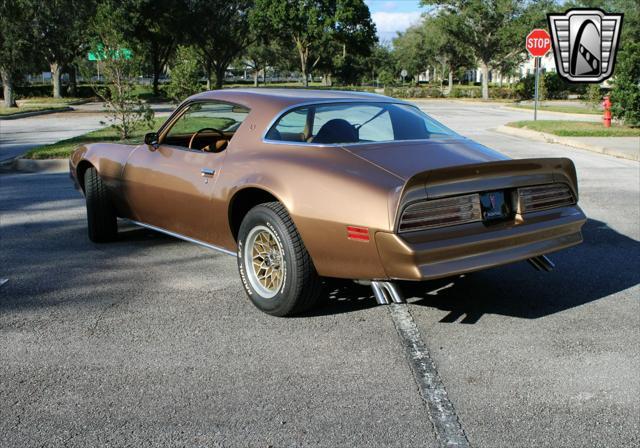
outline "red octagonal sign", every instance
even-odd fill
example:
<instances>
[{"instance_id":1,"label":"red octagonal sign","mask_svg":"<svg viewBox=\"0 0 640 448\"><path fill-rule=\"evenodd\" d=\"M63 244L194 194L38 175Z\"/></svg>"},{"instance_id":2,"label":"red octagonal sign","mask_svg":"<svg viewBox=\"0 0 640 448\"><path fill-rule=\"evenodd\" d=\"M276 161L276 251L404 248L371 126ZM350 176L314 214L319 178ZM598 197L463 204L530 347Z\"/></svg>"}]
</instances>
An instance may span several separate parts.
<instances>
[{"instance_id":1,"label":"red octagonal sign","mask_svg":"<svg viewBox=\"0 0 640 448\"><path fill-rule=\"evenodd\" d=\"M543 29L535 29L529 33L526 38L526 48L531 55L535 57L541 57L545 55L551 48L551 41L549 33Z\"/></svg>"}]
</instances>

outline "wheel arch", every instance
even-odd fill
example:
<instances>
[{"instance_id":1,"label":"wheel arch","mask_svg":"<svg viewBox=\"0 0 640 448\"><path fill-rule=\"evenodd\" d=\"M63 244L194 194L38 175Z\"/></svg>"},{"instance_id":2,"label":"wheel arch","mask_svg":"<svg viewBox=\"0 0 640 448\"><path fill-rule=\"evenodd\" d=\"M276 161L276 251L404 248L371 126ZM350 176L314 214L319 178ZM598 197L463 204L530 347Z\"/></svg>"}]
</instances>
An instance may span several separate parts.
<instances>
[{"instance_id":1,"label":"wheel arch","mask_svg":"<svg viewBox=\"0 0 640 448\"><path fill-rule=\"evenodd\" d=\"M247 186L234 193L229 203L228 212L228 222L233 238L237 243L238 234L242 221L248 212L257 205L269 202L279 202L286 208L286 204L276 195L272 191L260 186Z\"/></svg>"},{"instance_id":2,"label":"wheel arch","mask_svg":"<svg viewBox=\"0 0 640 448\"><path fill-rule=\"evenodd\" d=\"M78 164L76 168L76 178L79 185L83 192L86 194L85 187L84 177L86 172L89 168L96 168L92 163L85 159L82 159Z\"/></svg>"}]
</instances>

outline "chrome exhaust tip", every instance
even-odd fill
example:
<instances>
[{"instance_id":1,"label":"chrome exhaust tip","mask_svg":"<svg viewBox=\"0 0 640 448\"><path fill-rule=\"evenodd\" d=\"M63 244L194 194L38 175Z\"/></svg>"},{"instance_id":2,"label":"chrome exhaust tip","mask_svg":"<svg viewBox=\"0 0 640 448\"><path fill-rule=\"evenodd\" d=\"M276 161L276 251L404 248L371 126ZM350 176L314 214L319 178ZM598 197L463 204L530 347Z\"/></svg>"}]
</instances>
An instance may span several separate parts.
<instances>
[{"instance_id":1,"label":"chrome exhaust tip","mask_svg":"<svg viewBox=\"0 0 640 448\"><path fill-rule=\"evenodd\" d=\"M536 270L540 271L551 272L555 268L555 264L545 255L540 255L542 256L532 257L527 260Z\"/></svg>"},{"instance_id":2,"label":"chrome exhaust tip","mask_svg":"<svg viewBox=\"0 0 640 448\"><path fill-rule=\"evenodd\" d=\"M383 281L371 281L371 285L377 304L384 305L392 303L406 303L399 290L395 284L391 282Z\"/></svg>"}]
</instances>

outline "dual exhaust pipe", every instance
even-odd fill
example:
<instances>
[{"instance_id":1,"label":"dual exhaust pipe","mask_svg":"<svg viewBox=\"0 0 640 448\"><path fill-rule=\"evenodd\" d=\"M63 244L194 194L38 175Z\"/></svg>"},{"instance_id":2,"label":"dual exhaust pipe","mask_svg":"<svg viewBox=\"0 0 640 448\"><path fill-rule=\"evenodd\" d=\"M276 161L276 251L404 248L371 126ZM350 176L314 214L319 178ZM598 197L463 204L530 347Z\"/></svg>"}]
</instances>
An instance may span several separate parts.
<instances>
[{"instance_id":1,"label":"dual exhaust pipe","mask_svg":"<svg viewBox=\"0 0 640 448\"><path fill-rule=\"evenodd\" d=\"M406 303L406 301L400 292L395 283L386 281L362 281L355 281L360 284L370 284L374 294L377 303L383 305L393 303ZM555 264L545 255L533 257L526 260L538 271L550 272L555 268Z\"/></svg>"},{"instance_id":2,"label":"dual exhaust pipe","mask_svg":"<svg viewBox=\"0 0 640 448\"><path fill-rule=\"evenodd\" d=\"M540 255L542 256L532 257L527 260L535 269L539 271L550 272L555 268L555 264L545 255Z\"/></svg>"}]
</instances>

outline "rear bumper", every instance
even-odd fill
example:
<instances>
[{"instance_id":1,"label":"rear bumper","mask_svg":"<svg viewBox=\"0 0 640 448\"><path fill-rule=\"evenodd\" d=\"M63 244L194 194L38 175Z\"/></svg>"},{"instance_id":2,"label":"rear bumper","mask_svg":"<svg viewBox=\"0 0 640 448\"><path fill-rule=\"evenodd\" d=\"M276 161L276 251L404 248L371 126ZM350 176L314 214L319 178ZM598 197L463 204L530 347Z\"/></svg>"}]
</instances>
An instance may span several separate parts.
<instances>
[{"instance_id":1,"label":"rear bumper","mask_svg":"<svg viewBox=\"0 0 640 448\"><path fill-rule=\"evenodd\" d=\"M383 232L376 233L376 241L381 260L388 278L406 280L425 280L439 278L483 269L526 259L576 245L582 242L581 228L586 221L586 217L578 206L573 206L516 216L515 220L490 226L480 223L474 223L430 230L407 233L401 235Z\"/></svg>"}]
</instances>

